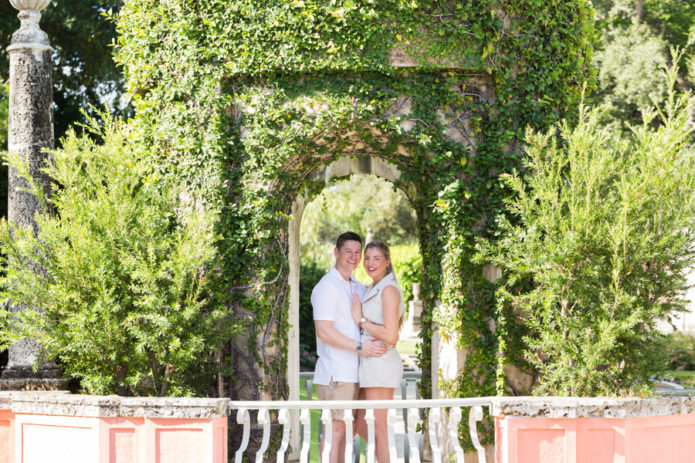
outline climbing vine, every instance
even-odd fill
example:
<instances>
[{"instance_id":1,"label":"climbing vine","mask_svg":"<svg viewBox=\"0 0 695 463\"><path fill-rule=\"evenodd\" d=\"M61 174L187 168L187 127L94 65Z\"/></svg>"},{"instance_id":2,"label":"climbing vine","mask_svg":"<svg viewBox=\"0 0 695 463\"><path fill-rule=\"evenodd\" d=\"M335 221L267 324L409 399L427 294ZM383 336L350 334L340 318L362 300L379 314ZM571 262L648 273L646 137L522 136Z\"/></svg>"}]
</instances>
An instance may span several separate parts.
<instances>
[{"instance_id":1,"label":"climbing vine","mask_svg":"<svg viewBox=\"0 0 695 463\"><path fill-rule=\"evenodd\" d=\"M299 193L311 196L325 186L314 174L341 156L377 156L399 167L400 183L417 213L424 270L421 294L425 303L420 364L423 369L422 396L430 395L431 342L434 328L468 352L464 367L455 380L441 386L457 396L494 395L497 343L494 289L472 257L476 240L493 232L494 218L508 192L497 179L519 164L524 128L540 128L573 113L584 86L592 87L594 76L590 67L593 13L587 0L363 0L213 0L202 2L187 0L127 0L118 18L117 62L122 63L138 114L132 124L141 142L155 148L152 162L163 171L187 179L192 190L223 211L218 226L227 285L218 289L227 295L230 313L248 324L245 338L233 340L229 353L234 372L228 393L240 398L285 397L287 393L284 379L288 296L287 230L293 202Z\"/></svg>"}]
</instances>

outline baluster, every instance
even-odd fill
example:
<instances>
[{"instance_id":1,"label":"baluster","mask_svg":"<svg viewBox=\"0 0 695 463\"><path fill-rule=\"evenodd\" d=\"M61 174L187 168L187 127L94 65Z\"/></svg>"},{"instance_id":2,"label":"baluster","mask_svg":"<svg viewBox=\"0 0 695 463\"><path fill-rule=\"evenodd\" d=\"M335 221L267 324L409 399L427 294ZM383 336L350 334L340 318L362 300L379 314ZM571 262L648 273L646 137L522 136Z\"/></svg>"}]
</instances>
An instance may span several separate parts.
<instances>
[{"instance_id":1,"label":"baluster","mask_svg":"<svg viewBox=\"0 0 695 463\"><path fill-rule=\"evenodd\" d=\"M283 431L281 444L279 449L277 452L277 463L284 463L285 459L285 454L289 446L290 434L290 428L289 409L280 409L278 417L278 423L283 425Z\"/></svg>"},{"instance_id":2,"label":"baluster","mask_svg":"<svg viewBox=\"0 0 695 463\"><path fill-rule=\"evenodd\" d=\"M409 448L407 436L408 432L408 411L407 407L402 409L402 414L404 425L404 434L403 447L404 463L409 463ZM407 400L407 380L402 378L401 385L401 394L403 400Z\"/></svg>"},{"instance_id":3,"label":"baluster","mask_svg":"<svg viewBox=\"0 0 695 463\"><path fill-rule=\"evenodd\" d=\"M236 420L238 424L243 424L243 432L241 445L235 454L235 463L241 463L242 458L243 454L247 447L249 442L250 430L250 416L247 409L244 408L240 408L237 413Z\"/></svg>"},{"instance_id":4,"label":"baluster","mask_svg":"<svg viewBox=\"0 0 695 463\"><path fill-rule=\"evenodd\" d=\"M459 426L461 419L461 409L458 407L454 407L449 414L449 437L455 452L456 458L456 463L464 463L464 453L459 441Z\"/></svg>"},{"instance_id":5,"label":"baluster","mask_svg":"<svg viewBox=\"0 0 695 463\"><path fill-rule=\"evenodd\" d=\"M260 447L256 454L256 463L263 463L263 456L268 447L269 443L270 435L270 415L268 409L259 409L257 419L259 424L263 426L263 433L262 442Z\"/></svg>"},{"instance_id":6,"label":"baluster","mask_svg":"<svg viewBox=\"0 0 695 463\"><path fill-rule=\"evenodd\" d=\"M346 432L345 433L345 463L351 463L353 460L353 423L354 419L352 409L344 409L344 419Z\"/></svg>"},{"instance_id":7,"label":"baluster","mask_svg":"<svg viewBox=\"0 0 695 463\"><path fill-rule=\"evenodd\" d=\"M486 463L486 456L484 447L480 443L478 436L477 429L477 422L483 420L483 411L481 406L474 406L470 408L469 417L469 422L470 434L472 442L477 451L478 459L478 463Z\"/></svg>"},{"instance_id":8,"label":"baluster","mask_svg":"<svg viewBox=\"0 0 695 463\"><path fill-rule=\"evenodd\" d=\"M332 418L331 409L323 409L322 411L321 420L323 424L324 434L324 445L323 449L321 453L321 462L330 462L330 457L329 457L332 444Z\"/></svg>"},{"instance_id":9,"label":"baluster","mask_svg":"<svg viewBox=\"0 0 695 463\"><path fill-rule=\"evenodd\" d=\"M430 410L428 426L429 424L429 432L430 442L432 453L432 459L433 463L441 463L441 452L438 441L437 436L437 426L439 423L441 415L441 408L433 408Z\"/></svg>"},{"instance_id":10,"label":"baluster","mask_svg":"<svg viewBox=\"0 0 695 463\"><path fill-rule=\"evenodd\" d=\"M389 454L390 462L395 463L397 462L397 453L394 430L394 424L397 416L396 414L396 410L390 407L387 411L387 441L389 450Z\"/></svg>"},{"instance_id":11,"label":"baluster","mask_svg":"<svg viewBox=\"0 0 695 463\"><path fill-rule=\"evenodd\" d=\"M367 426L367 463L375 463L375 420L374 409L368 408L365 412L365 419Z\"/></svg>"},{"instance_id":12,"label":"baluster","mask_svg":"<svg viewBox=\"0 0 695 463\"><path fill-rule=\"evenodd\" d=\"M414 408L408 410L413 417L412 422L412 426L405 429L407 436L410 457L411 461L410 463L420 463L419 439L419 435L416 433L415 429L417 425L418 419L418 409Z\"/></svg>"},{"instance_id":13,"label":"baluster","mask_svg":"<svg viewBox=\"0 0 695 463\"><path fill-rule=\"evenodd\" d=\"M301 409L300 419L303 429L303 431L300 454L300 463L308 463L309 459L309 454L311 442L311 417L309 409Z\"/></svg>"}]
</instances>

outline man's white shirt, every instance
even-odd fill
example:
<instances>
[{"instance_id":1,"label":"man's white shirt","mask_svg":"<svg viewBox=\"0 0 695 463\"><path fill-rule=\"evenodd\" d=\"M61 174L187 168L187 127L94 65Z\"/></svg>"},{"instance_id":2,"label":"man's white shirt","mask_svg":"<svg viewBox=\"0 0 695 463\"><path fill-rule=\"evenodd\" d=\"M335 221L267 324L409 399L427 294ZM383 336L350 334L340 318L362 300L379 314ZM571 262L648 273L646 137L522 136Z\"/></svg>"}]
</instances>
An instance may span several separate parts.
<instances>
[{"instance_id":1,"label":"man's white shirt","mask_svg":"<svg viewBox=\"0 0 695 463\"><path fill-rule=\"evenodd\" d=\"M351 314L351 305L353 294L357 294L361 301L366 291L365 286L351 276L350 281L345 280L334 266L330 271L321 279L313 289L311 299L314 320L323 321L332 321L335 328L347 337L356 341L360 341L360 331ZM358 382L359 356L356 351L349 351L333 347L317 337L317 348L318 358L315 369L314 384L328 385L332 379L336 382Z\"/></svg>"}]
</instances>

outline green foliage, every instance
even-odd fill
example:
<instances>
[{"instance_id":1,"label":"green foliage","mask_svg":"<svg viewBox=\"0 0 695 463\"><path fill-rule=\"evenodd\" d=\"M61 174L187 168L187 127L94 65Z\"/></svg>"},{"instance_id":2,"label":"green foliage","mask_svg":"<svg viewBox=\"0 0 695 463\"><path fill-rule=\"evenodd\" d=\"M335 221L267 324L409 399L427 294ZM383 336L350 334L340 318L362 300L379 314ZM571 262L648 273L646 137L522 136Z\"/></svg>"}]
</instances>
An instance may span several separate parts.
<instances>
[{"instance_id":1,"label":"green foliage","mask_svg":"<svg viewBox=\"0 0 695 463\"><path fill-rule=\"evenodd\" d=\"M2 280L2 300L13 305L41 309L15 313L3 311L3 340L9 342L28 336L40 341L46 352L60 361L67 374L81 379L82 386L90 393L132 395L172 395L207 394L211 376L220 368L213 355L232 334L233 325L214 290L221 277L216 243L219 238L212 232L213 212L200 212L198 203L175 183L164 180L143 162L146 154L130 142L128 131L107 117L103 132L93 120L86 135L70 133L45 170L53 183L52 195L47 204L38 185L31 189L55 215L44 212L36 216L41 231L35 238L30 230L3 221L0 236L0 244L6 257L6 275ZM15 158L11 162L25 178L29 178L26 164Z\"/></svg>"},{"instance_id":2,"label":"green foliage","mask_svg":"<svg viewBox=\"0 0 695 463\"><path fill-rule=\"evenodd\" d=\"M578 124L574 129L564 122L546 134L534 133L527 138L528 152L525 181L516 173L502 178L516 196L507 203L507 210L515 222L500 218L500 240L484 248L485 254L503 270L504 279L499 290L499 308L505 319L497 334L502 340L509 337L508 327L515 323L524 324L529 331L524 339L526 360L541 374L535 392L541 394L581 396L626 394L648 385L649 377L663 369L662 340L655 323L684 308L685 273L695 264L693 215L695 211L695 160L690 138L688 98L674 96L676 67L668 73L670 90L655 130L657 112L645 110L643 124L633 128L632 136L622 138L600 125L601 111L581 107ZM504 368L498 368L499 392L504 392ZM502 367L505 362L505 343L500 343Z\"/></svg>"},{"instance_id":3,"label":"green foliage","mask_svg":"<svg viewBox=\"0 0 695 463\"><path fill-rule=\"evenodd\" d=\"M394 246L390 248L392 261L397 278L403 294L405 305L407 311L408 305L413 298L413 283L419 283L422 279L422 257L418 246L414 244L409 246Z\"/></svg>"},{"instance_id":4,"label":"green foliage","mask_svg":"<svg viewBox=\"0 0 695 463\"><path fill-rule=\"evenodd\" d=\"M229 293L230 305L235 314L251 320L248 336L234 341L235 375L231 396L244 396L243 387L282 398L286 393L284 352L287 323L287 228L297 194L310 198L326 186L314 174L340 156L376 157L398 167L402 175L396 186L406 192L417 217L417 232L422 260L422 298L425 303L420 361L424 378L430 378L430 354L433 317L454 335L469 353L455 393L460 396L481 396L493 392L496 340L488 328L495 315L494 291L482 276L481 266L471 263L476 239L494 232L494 220L508 191L497 178L519 164L519 141L526 127L543 128L566 115L571 117L585 84L592 89L591 49L593 10L586 0L540 2L536 0L485 1L379 0L364 1L274 0L265 2L212 0L207 2L136 0L126 2L118 18L119 37L117 59L122 64L138 113L133 125L144 145L152 147L154 165L160 170L184 179L203 194L206 202L221 209L217 225L227 284L219 289ZM409 54L411 68L392 67L391 56ZM423 381L422 396L431 395L429 382ZM444 311L435 314L435 301L442 300Z\"/></svg>"},{"instance_id":5,"label":"green foliage","mask_svg":"<svg viewBox=\"0 0 695 463\"><path fill-rule=\"evenodd\" d=\"M311 302L311 294L314 287L327 271L324 267L311 260L303 259L300 268L300 280L299 315L300 347L300 360L302 367L311 368L315 367L316 351L316 336L313 319L313 308Z\"/></svg>"},{"instance_id":6,"label":"green foliage","mask_svg":"<svg viewBox=\"0 0 695 463\"><path fill-rule=\"evenodd\" d=\"M390 246L415 242L417 234L417 227L415 214L408 200L403 193L387 181L371 175L356 175L348 180L334 182L328 186L305 208L302 218L301 236L302 258L306 257L314 261L318 261L328 268L332 263L336 237L347 230L355 231L366 240L379 240L387 242Z\"/></svg>"},{"instance_id":7,"label":"green foliage","mask_svg":"<svg viewBox=\"0 0 695 463\"><path fill-rule=\"evenodd\" d=\"M684 371L695 371L695 339L692 335L681 333L673 333L667 337L665 342L666 350L666 354L667 370Z\"/></svg>"},{"instance_id":8,"label":"green foliage","mask_svg":"<svg viewBox=\"0 0 695 463\"><path fill-rule=\"evenodd\" d=\"M664 104L667 95L663 90L665 86L662 69L671 64L669 48L678 47L685 55L680 65L678 84L685 91L695 86L695 4L678 0L598 0L593 3L597 11L597 22L600 33L596 45L596 63L598 71L598 89L595 95L596 100L608 106L607 120L627 130L627 125L641 123L641 108L651 105L653 101L660 105Z\"/></svg>"}]
</instances>

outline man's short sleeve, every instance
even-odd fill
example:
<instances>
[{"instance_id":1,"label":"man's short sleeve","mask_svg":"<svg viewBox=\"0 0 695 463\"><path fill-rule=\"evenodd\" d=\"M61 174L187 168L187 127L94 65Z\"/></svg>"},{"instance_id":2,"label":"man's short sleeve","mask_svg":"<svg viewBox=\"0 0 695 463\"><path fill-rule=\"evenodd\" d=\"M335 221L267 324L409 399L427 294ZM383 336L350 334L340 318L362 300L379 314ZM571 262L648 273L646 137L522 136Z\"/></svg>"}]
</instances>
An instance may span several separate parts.
<instances>
[{"instance_id":1,"label":"man's short sleeve","mask_svg":"<svg viewBox=\"0 0 695 463\"><path fill-rule=\"evenodd\" d=\"M320 320L335 321L336 317L335 304L335 295L328 284L321 282L316 285L312 291L311 300L313 311L313 316L314 320Z\"/></svg>"}]
</instances>

